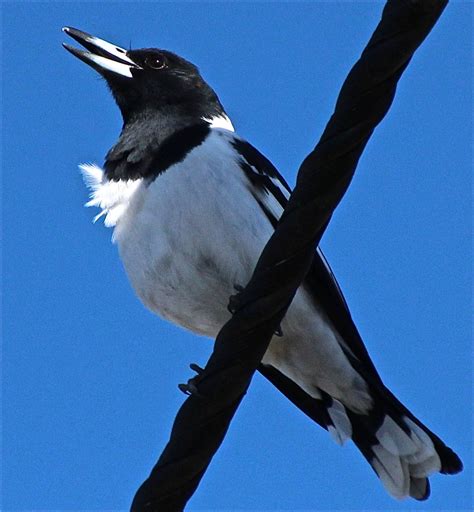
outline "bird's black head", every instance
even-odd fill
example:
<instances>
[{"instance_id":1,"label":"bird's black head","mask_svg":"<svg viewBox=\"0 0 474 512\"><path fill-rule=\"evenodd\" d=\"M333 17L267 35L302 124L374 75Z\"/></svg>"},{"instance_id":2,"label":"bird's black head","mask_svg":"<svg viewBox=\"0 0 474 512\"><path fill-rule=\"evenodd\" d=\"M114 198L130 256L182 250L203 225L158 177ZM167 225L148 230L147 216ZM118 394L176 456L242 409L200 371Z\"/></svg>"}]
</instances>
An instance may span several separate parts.
<instances>
[{"instance_id":1,"label":"bird's black head","mask_svg":"<svg viewBox=\"0 0 474 512\"><path fill-rule=\"evenodd\" d=\"M178 115L192 122L202 118L211 118L223 114L223 108L214 92L201 76L197 67L179 56L169 51L152 48L147 49L127 50L73 28L65 27L63 31L84 46L88 51L81 50L65 44L65 48L81 60L92 67L104 77L115 98L124 119L124 123L133 122L135 118L155 112L174 117Z\"/></svg>"}]
</instances>

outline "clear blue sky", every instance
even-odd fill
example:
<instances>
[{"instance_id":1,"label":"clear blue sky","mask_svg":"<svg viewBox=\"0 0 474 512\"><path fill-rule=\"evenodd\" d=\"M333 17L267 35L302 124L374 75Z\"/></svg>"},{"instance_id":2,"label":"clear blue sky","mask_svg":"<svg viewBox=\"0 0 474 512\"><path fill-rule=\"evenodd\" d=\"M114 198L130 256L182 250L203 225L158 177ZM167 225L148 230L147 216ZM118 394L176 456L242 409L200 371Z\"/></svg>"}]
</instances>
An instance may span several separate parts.
<instances>
[{"instance_id":1,"label":"clear blue sky","mask_svg":"<svg viewBox=\"0 0 474 512\"><path fill-rule=\"evenodd\" d=\"M106 227L91 222L94 212L82 207L88 198L76 165L82 162L101 162L122 127L120 116L103 82L89 68L61 49L63 24L74 26L126 47L156 46L172 50L195 62L218 93L239 132L268 156L292 184L298 165L317 140L333 108L339 87L379 20L382 3L35 3L3 3L3 230L4 234L3 379L3 510L125 510L166 443L174 416L184 397L176 387L190 376L189 362L205 364L212 344L162 321L144 309L131 291ZM322 244L338 278L370 352L386 383L419 417L460 454L466 465L465 473L452 477L434 475L431 499L423 503L391 500L353 444L340 449L325 432L292 406L260 376L256 376L222 446L187 509L192 510L471 510L472 380L470 254L471 237L472 51L472 4L453 1L411 63L400 84L393 107L367 147L350 190L336 214Z\"/></svg>"}]
</instances>

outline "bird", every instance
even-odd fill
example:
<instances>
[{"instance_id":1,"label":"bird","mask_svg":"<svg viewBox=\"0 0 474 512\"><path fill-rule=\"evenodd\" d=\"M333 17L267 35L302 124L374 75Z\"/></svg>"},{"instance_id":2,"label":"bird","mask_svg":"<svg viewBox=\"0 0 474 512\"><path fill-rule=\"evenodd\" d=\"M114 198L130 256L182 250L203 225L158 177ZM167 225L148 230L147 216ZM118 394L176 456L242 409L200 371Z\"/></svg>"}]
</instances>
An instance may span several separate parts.
<instances>
[{"instance_id":1,"label":"bird","mask_svg":"<svg viewBox=\"0 0 474 512\"><path fill-rule=\"evenodd\" d=\"M251 144L239 136L218 97L194 64L170 51L156 48L126 49L71 27L62 30L86 50L63 43L66 50L101 74L121 112L124 123L118 140L106 154L103 166L84 164L80 166L91 195L87 205L101 210L94 220L103 217L105 225L113 229L113 239L132 287L143 304L155 314L196 334L214 338L231 315L227 307L228 299L242 283L248 283L262 249L273 232L292 190L270 161ZM463 469L459 456L404 406L384 384L371 359L354 322L347 303L326 258L318 246L309 270L260 364L259 371L309 417L326 430L339 445L352 440L392 497L425 500L430 494L429 476L435 473L454 474Z\"/></svg>"}]
</instances>

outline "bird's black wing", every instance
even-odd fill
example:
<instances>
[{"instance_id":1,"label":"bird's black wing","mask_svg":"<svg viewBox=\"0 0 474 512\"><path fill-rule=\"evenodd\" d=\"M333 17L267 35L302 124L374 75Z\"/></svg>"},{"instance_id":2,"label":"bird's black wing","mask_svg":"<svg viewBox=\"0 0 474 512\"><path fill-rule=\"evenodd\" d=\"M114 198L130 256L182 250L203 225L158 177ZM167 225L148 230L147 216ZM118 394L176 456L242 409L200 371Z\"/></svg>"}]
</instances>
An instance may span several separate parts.
<instances>
[{"instance_id":1,"label":"bird's black wing","mask_svg":"<svg viewBox=\"0 0 474 512\"><path fill-rule=\"evenodd\" d=\"M313 299L325 312L346 344L342 348L353 365L367 380L381 384L380 378L370 358L352 318L346 301L331 269L320 248L317 248L311 267L306 277L303 285ZM249 182L249 188L271 224L275 227L281 214L287 203L291 189L272 163L248 142L235 138L232 143L239 155L241 168ZM276 210L275 201L281 207Z\"/></svg>"},{"instance_id":2,"label":"bird's black wing","mask_svg":"<svg viewBox=\"0 0 474 512\"><path fill-rule=\"evenodd\" d=\"M377 459L372 448L380 442L371 434L376 432L388 414L404 429L404 419L409 418L425 431L431 439L441 460L441 473L456 473L462 469L462 464L458 456L412 414L384 385L366 349L352 318L346 301L333 273L320 248L317 247L312 264L303 284L312 299L327 315L333 326L342 338L341 348L353 367L364 379L370 388L374 406L369 416L356 414L346 409L352 425L352 439L380 477L380 473L373 463ZM248 179L250 190L271 224L275 227L288 201L291 189L269 160L247 142L235 138L233 144L239 155L241 167ZM310 397L303 389L273 366L261 364L259 370L266 378L303 412L324 428L331 431L334 424L328 412L334 399L320 389L321 399ZM411 495L424 500L429 494L429 481L423 477L423 484L420 490Z\"/></svg>"}]
</instances>

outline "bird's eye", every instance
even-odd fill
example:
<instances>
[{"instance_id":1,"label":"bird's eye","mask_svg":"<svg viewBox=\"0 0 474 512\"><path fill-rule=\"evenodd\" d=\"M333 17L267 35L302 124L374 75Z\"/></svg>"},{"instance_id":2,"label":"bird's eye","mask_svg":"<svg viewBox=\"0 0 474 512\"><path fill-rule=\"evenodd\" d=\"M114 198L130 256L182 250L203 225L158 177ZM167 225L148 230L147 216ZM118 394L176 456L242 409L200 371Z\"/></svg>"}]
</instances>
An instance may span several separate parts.
<instances>
[{"instance_id":1,"label":"bird's eye","mask_svg":"<svg viewBox=\"0 0 474 512\"><path fill-rule=\"evenodd\" d=\"M145 59L145 64L149 67L153 69L163 69L166 65L166 63L164 57L157 55L153 55L155 56L150 56Z\"/></svg>"}]
</instances>

